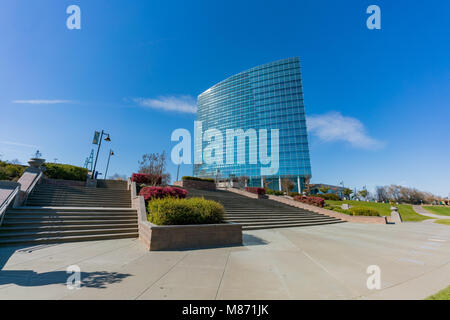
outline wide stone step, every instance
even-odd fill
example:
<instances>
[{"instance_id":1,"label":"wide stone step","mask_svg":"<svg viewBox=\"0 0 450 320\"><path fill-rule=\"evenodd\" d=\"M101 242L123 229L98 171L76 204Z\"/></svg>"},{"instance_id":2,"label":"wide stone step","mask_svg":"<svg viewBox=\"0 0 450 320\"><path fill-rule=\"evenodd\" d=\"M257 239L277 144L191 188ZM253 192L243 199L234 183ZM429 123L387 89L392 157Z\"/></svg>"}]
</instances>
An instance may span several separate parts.
<instances>
[{"instance_id":1,"label":"wide stone step","mask_svg":"<svg viewBox=\"0 0 450 320\"><path fill-rule=\"evenodd\" d=\"M134 216L138 214L135 212L118 211L114 212L98 211L38 211L26 210L28 211L9 212L8 210L7 216L11 217L18 216L54 216L58 215L63 216L77 215L96 216L124 216L128 215L129 216Z\"/></svg>"},{"instance_id":2,"label":"wide stone step","mask_svg":"<svg viewBox=\"0 0 450 320\"><path fill-rule=\"evenodd\" d=\"M245 230L256 230L265 229L280 228L299 227L316 226L332 224L340 223L344 223L346 221L336 220L335 221L323 222L303 223L298 223L278 224L257 225L243 225L242 229Z\"/></svg>"},{"instance_id":3,"label":"wide stone step","mask_svg":"<svg viewBox=\"0 0 450 320\"><path fill-rule=\"evenodd\" d=\"M23 215L21 216L13 216L15 217L7 216L4 218L4 222L14 221L27 220L45 220L59 221L80 220L134 220L138 217L134 215L118 215L110 216L106 215L102 216L94 215L96 216L80 215L38 215L40 216L34 215Z\"/></svg>"},{"instance_id":4,"label":"wide stone step","mask_svg":"<svg viewBox=\"0 0 450 320\"><path fill-rule=\"evenodd\" d=\"M127 207L131 208L131 204L127 205L127 203L110 203L112 202L104 203L98 202L92 203L70 202L34 202L30 203L27 203L28 206L33 206L33 205L37 207L44 206L64 206L73 207L77 206L82 207L102 207L106 208L111 207L116 207L118 208L123 207Z\"/></svg>"},{"instance_id":5,"label":"wide stone step","mask_svg":"<svg viewBox=\"0 0 450 320\"><path fill-rule=\"evenodd\" d=\"M258 212L245 212L237 213L239 212L231 213L227 211L226 210L226 215L229 216L280 216L319 216L321 215L309 212L268 212L264 213Z\"/></svg>"},{"instance_id":6,"label":"wide stone step","mask_svg":"<svg viewBox=\"0 0 450 320\"><path fill-rule=\"evenodd\" d=\"M18 238L0 239L0 245L28 244L53 243L77 242L84 241L90 241L105 240L114 239L135 238L139 237L138 232L130 232L128 233L122 233L104 234L90 235L68 236L64 236L42 237L38 238L34 237L24 238Z\"/></svg>"},{"instance_id":7,"label":"wide stone step","mask_svg":"<svg viewBox=\"0 0 450 320\"><path fill-rule=\"evenodd\" d=\"M109 191L97 192L87 192L83 191L77 192L76 191L50 190L46 191L42 190L38 190L31 193L30 196L40 196L65 195L69 195L90 196L129 196L130 198L130 192L128 191L111 192L108 190Z\"/></svg>"},{"instance_id":8,"label":"wide stone step","mask_svg":"<svg viewBox=\"0 0 450 320\"><path fill-rule=\"evenodd\" d=\"M103 199L107 200L116 199L131 200L131 196L129 195L83 195L65 194L59 193L61 194L53 194L45 195L39 194L33 195L28 197L28 199L52 199L56 198L75 199Z\"/></svg>"},{"instance_id":9,"label":"wide stone step","mask_svg":"<svg viewBox=\"0 0 450 320\"><path fill-rule=\"evenodd\" d=\"M102 225L100 224L109 225L118 225L137 224L137 219L117 219L113 220L105 219L100 220L92 219L73 219L55 220L23 219L5 219L1 227L27 226L30 225L30 226L37 225L46 226L46 225L50 226L59 225L57 226L68 225Z\"/></svg>"},{"instance_id":10,"label":"wide stone step","mask_svg":"<svg viewBox=\"0 0 450 320\"><path fill-rule=\"evenodd\" d=\"M55 211L35 210L37 211L29 210L24 210L20 211L13 211L15 212L8 211L7 214L8 216L35 215L39 216L40 215L86 215L90 216L96 215L100 216L105 215L105 216L124 215L137 215L136 211L126 211L122 210L118 211L88 211L90 210L82 211Z\"/></svg>"},{"instance_id":11,"label":"wide stone step","mask_svg":"<svg viewBox=\"0 0 450 320\"><path fill-rule=\"evenodd\" d=\"M134 230L139 229L137 223L131 223L123 224L125 223L115 224L111 224L107 223L103 224L94 224L84 224L83 225L77 224L58 225L50 224L52 225L38 224L33 224L14 226L5 226L4 224L0 230L0 235L4 233L11 235L11 233L24 232L30 232L53 231L76 230L87 230L110 229L132 229Z\"/></svg>"},{"instance_id":12,"label":"wide stone step","mask_svg":"<svg viewBox=\"0 0 450 320\"><path fill-rule=\"evenodd\" d=\"M108 204L112 207L116 208L121 206L124 208L131 208L131 203L126 202L122 202L106 201L108 202L97 201L93 202L89 201L30 201L25 204L31 207L94 207L107 208Z\"/></svg>"},{"instance_id":13,"label":"wide stone step","mask_svg":"<svg viewBox=\"0 0 450 320\"><path fill-rule=\"evenodd\" d=\"M227 213L234 214L264 214L277 213L284 214L282 213L289 214L300 214L308 212L309 211L303 210L260 210L256 209L250 210L230 210L227 208L225 208Z\"/></svg>"},{"instance_id":14,"label":"wide stone step","mask_svg":"<svg viewBox=\"0 0 450 320\"><path fill-rule=\"evenodd\" d=\"M18 212L26 211L41 212L82 212L86 211L91 212L132 212L137 213L136 209L131 208L127 207L117 208L118 207L110 208L88 207L67 207L47 206L43 206L39 207L35 206L29 207L31 206L23 206L16 208L8 209L8 212L13 212L11 213Z\"/></svg>"},{"instance_id":15,"label":"wide stone step","mask_svg":"<svg viewBox=\"0 0 450 320\"><path fill-rule=\"evenodd\" d=\"M232 217L228 217L224 218L228 221L239 222L246 222L267 221L317 221L332 220L336 220L336 219L329 217L322 217L318 216L320 217L281 217L283 218L277 217L266 217L268 218L261 217L245 218L240 217L238 218Z\"/></svg>"},{"instance_id":16,"label":"wide stone step","mask_svg":"<svg viewBox=\"0 0 450 320\"><path fill-rule=\"evenodd\" d=\"M84 236L104 234L118 234L123 233L138 232L137 226L131 230L128 228L100 229L74 230L60 230L50 231L24 232L5 232L7 233L0 232L0 239L7 238L42 238L72 236Z\"/></svg>"}]
</instances>

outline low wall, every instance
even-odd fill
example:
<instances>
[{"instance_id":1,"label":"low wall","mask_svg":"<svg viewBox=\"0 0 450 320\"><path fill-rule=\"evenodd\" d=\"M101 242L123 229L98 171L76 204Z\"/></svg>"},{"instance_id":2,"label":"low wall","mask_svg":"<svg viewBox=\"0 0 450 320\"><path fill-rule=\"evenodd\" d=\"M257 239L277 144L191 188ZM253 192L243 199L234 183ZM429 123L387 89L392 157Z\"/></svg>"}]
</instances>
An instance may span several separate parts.
<instances>
[{"instance_id":1,"label":"low wall","mask_svg":"<svg viewBox=\"0 0 450 320\"><path fill-rule=\"evenodd\" d=\"M214 182L201 181L191 180L181 180L183 181L178 181L174 182L174 185L177 186L185 188L189 188L205 190L216 190L216 186Z\"/></svg>"},{"instance_id":2,"label":"low wall","mask_svg":"<svg viewBox=\"0 0 450 320\"><path fill-rule=\"evenodd\" d=\"M137 209L138 214L139 232L139 239L149 251L166 250L173 250L195 248L202 248L222 246L242 245L242 225L231 223L196 225L181 225L161 226L150 223L147 219L147 215L146 211L144 197L138 196L132 199L133 208Z\"/></svg>"},{"instance_id":3,"label":"low wall","mask_svg":"<svg viewBox=\"0 0 450 320\"><path fill-rule=\"evenodd\" d=\"M2 205L20 184L16 182L8 181L0 181L0 205Z\"/></svg>"},{"instance_id":4,"label":"low wall","mask_svg":"<svg viewBox=\"0 0 450 320\"><path fill-rule=\"evenodd\" d=\"M310 205L293 200L286 197L272 195L268 195L269 199L289 205L295 207L303 209L328 216L337 218L345 221L357 223L383 224L387 224L387 218L383 216L382 217L370 216L352 216L342 213Z\"/></svg>"},{"instance_id":5,"label":"low wall","mask_svg":"<svg viewBox=\"0 0 450 320\"><path fill-rule=\"evenodd\" d=\"M241 189L233 188L223 188L220 190L228 191L245 196L250 198L259 199L268 199L268 195L260 195L246 191Z\"/></svg>"}]
</instances>

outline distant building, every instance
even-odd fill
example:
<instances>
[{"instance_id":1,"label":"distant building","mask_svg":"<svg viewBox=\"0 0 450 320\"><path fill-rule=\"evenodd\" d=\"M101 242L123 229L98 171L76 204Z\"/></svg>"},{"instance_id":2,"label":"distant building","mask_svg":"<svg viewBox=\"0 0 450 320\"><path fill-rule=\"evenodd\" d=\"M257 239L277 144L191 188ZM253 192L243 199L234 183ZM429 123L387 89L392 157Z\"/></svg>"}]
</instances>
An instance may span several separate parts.
<instances>
[{"instance_id":1,"label":"distant building","mask_svg":"<svg viewBox=\"0 0 450 320\"><path fill-rule=\"evenodd\" d=\"M288 178L295 184L293 191L302 191L306 179L311 178L311 168L306 126L302 84L299 58L295 57L264 64L232 76L213 86L198 96L197 120L202 121L203 131L213 128L224 132L228 129L256 130L265 129L269 132L273 129L279 129L279 167L276 173L261 176L261 168L266 167L259 162L250 164L249 157L251 151L249 147L249 138L245 138L245 163L194 164L194 175L198 177L214 177L218 174L221 179L249 177L248 186L263 186L263 179L268 183L268 187L275 190L281 189L281 179ZM270 146L270 137L266 145ZM203 142L202 151L207 142ZM260 156L254 151L253 156ZM235 144L233 150L238 151Z\"/></svg>"}]
</instances>

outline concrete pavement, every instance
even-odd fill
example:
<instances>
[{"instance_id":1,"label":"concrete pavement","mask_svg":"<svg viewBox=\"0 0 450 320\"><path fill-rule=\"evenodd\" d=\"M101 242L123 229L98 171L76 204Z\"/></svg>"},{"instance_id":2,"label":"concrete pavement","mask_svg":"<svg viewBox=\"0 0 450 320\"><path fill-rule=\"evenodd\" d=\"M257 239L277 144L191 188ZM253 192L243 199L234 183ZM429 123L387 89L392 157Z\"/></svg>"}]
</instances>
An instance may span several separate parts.
<instances>
[{"instance_id":1,"label":"concrete pavement","mask_svg":"<svg viewBox=\"0 0 450 320\"><path fill-rule=\"evenodd\" d=\"M422 299L450 285L450 227L443 225L415 223L405 223L398 225L373 225L345 223L345 224L250 231L244 233L245 246L197 250L150 252L146 251L137 239L123 239L35 246L29 247L0 247L0 299ZM69 290L66 285L67 278L66 267L77 264L81 269L82 288ZM369 265L378 265L381 271L381 290L369 290L365 284L369 275L365 272Z\"/></svg>"}]
</instances>

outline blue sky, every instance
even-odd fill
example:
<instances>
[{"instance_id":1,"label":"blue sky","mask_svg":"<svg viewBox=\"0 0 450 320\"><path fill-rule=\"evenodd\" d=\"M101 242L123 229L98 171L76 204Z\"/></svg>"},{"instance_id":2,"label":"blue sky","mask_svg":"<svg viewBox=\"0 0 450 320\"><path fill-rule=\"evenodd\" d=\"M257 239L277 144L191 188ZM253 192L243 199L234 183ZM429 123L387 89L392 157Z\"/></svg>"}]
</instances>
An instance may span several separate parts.
<instances>
[{"instance_id":1,"label":"blue sky","mask_svg":"<svg viewBox=\"0 0 450 320\"><path fill-rule=\"evenodd\" d=\"M0 106L1 110L0 151L3 160L17 158L24 163L38 148L46 159L82 166L94 145L90 145L94 131L104 129L111 134L112 141L100 152L98 170L103 173L109 146L116 154L111 161L109 173L130 174L138 168L137 162L143 153L171 150L170 133L177 128L193 129L195 101L197 95L226 77L257 65L297 55L301 60L306 111L310 125L310 146L313 182L336 184L343 180L345 185L358 188L395 183L415 187L445 196L450 192L449 148L450 96L450 3L446 1L326 1L205 1L45 0L36 1L3 0L0 5ZM366 7L376 3L381 9L381 30L369 30L366 26ZM82 30L68 30L66 8L73 4L79 5L82 13ZM192 174L191 166L181 166L181 175ZM169 170L175 177L177 168L169 163Z\"/></svg>"}]
</instances>

